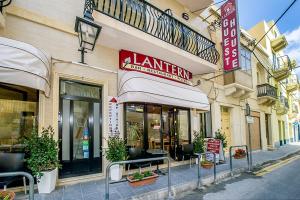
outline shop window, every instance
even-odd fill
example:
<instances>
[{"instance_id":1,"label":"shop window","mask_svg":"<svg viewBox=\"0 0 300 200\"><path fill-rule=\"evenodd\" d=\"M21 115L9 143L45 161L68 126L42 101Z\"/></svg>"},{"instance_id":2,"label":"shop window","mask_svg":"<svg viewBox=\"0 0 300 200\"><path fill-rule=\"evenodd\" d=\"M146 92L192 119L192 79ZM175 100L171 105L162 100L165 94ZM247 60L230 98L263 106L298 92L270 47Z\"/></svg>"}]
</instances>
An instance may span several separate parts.
<instances>
[{"instance_id":1,"label":"shop window","mask_svg":"<svg viewBox=\"0 0 300 200\"><path fill-rule=\"evenodd\" d=\"M144 105L134 104L127 104L126 107L126 120L125 118L126 124L126 136L127 146L144 148Z\"/></svg>"},{"instance_id":2,"label":"shop window","mask_svg":"<svg viewBox=\"0 0 300 200\"><path fill-rule=\"evenodd\" d=\"M199 129L200 133L202 133L204 137L210 137L212 136L211 129L212 131L211 126L211 113L209 112L205 112L207 113L199 113L199 119L200 121L199 126L200 124Z\"/></svg>"},{"instance_id":3,"label":"shop window","mask_svg":"<svg viewBox=\"0 0 300 200\"><path fill-rule=\"evenodd\" d=\"M22 151L21 139L25 136L30 134L37 125L38 107L38 91L33 89L13 85L5 84L0 83L0 151Z\"/></svg>"},{"instance_id":4,"label":"shop window","mask_svg":"<svg viewBox=\"0 0 300 200\"><path fill-rule=\"evenodd\" d=\"M160 149L161 147L161 134L160 136L161 130L161 106L147 105L147 107L148 131L149 149Z\"/></svg>"},{"instance_id":5,"label":"shop window","mask_svg":"<svg viewBox=\"0 0 300 200\"><path fill-rule=\"evenodd\" d=\"M180 110L179 108L177 118L176 124L177 122L178 134L179 144L189 144L189 111L187 110Z\"/></svg>"},{"instance_id":6,"label":"shop window","mask_svg":"<svg viewBox=\"0 0 300 200\"><path fill-rule=\"evenodd\" d=\"M251 74L251 52L247 49L243 47L241 47L241 70L242 70L250 74Z\"/></svg>"}]
</instances>

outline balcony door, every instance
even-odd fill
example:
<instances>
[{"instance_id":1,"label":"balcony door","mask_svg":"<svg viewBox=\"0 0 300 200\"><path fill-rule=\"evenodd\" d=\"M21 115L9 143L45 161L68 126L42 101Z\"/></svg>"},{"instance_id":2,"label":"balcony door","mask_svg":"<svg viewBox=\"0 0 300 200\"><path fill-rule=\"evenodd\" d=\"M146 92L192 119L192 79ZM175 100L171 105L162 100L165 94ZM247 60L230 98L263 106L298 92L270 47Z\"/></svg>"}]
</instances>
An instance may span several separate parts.
<instances>
[{"instance_id":1,"label":"balcony door","mask_svg":"<svg viewBox=\"0 0 300 200\"><path fill-rule=\"evenodd\" d=\"M100 173L102 164L100 148L101 148L101 88L73 82L61 81L60 112L60 137L61 143L60 150L61 148L60 157L62 168L59 174L60 178L70 177L95 173Z\"/></svg>"}]
</instances>

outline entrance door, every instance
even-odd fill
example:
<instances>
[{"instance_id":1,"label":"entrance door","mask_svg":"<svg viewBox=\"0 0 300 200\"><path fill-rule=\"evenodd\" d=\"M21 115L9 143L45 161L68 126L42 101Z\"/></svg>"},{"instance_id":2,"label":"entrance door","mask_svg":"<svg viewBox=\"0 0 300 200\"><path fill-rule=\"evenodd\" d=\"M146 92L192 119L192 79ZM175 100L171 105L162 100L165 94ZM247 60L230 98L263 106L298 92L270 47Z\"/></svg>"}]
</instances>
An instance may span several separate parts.
<instances>
[{"instance_id":1,"label":"entrance door","mask_svg":"<svg viewBox=\"0 0 300 200\"><path fill-rule=\"evenodd\" d=\"M228 144L226 149L224 150L226 151L229 149L227 148L231 146L231 133L230 122L231 124L230 119L230 115L229 108L223 107L221 107L221 131L225 134L226 138Z\"/></svg>"},{"instance_id":2,"label":"entrance door","mask_svg":"<svg viewBox=\"0 0 300 200\"><path fill-rule=\"evenodd\" d=\"M191 143L190 130L190 125L189 110L182 109L176 108L170 108L168 111L168 123L169 131L168 129L169 137L169 145L168 150L169 148L170 156L174 159L178 160L182 160L179 157L178 152L182 146L182 145Z\"/></svg>"},{"instance_id":3,"label":"entrance door","mask_svg":"<svg viewBox=\"0 0 300 200\"><path fill-rule=\"evenodd\" d=\"M254 121L254 123L252 124L250 124L251 132L251 144L252 150L257 150L261 149L261 141L260 124L260 113L258 112L251 112L251 116L253 117ZM248 126L246 123L246 137L247 145L249 145L249 135Z\"/></svg>"},{"instance_id":4,"label":"entrance door","mask_svg":"<svg viewBox=\"0 0 300 200\"><path fill-rule=\"evenodd\" d=\"M101 172L101 151L100 153L101 145L101 106L100 99L96 99L77 96L65 95L61 95L60 111L61 115L60 126L60 131L61 147L60 158L62 165L59 175L62 178ZM90 86L85 85L86 89Z\"/></svg>"}]
</instances>

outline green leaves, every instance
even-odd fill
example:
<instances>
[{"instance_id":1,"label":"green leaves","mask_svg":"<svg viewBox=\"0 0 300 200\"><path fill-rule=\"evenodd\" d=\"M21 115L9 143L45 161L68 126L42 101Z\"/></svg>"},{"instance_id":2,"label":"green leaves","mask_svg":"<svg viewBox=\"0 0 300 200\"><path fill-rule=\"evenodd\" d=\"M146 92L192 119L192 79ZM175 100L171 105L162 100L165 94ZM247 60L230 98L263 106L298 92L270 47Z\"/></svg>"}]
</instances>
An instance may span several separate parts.
<instances>
[{"instance_id":1,"label":"green leaves","mask_svg":"<svg viewBox=\"0 0 300 200\"><path fill-rule=\"evenodd\" d=\"M109 137L108 142L108 148L106 152L106 159L112 162L122 161L127 159L127 154L125 141L117 136L113 137Z\"/></svg>"},{"instance_id":2,"label":"green leaves","mask_svg":"<svg viewBox=\"0 0 300 200\"><path fill-rule=\"evenodd\" d=\"M203 134L199 133L201 132L194 131L194 132L193 136L194 134L193 144L194 152L197 153L204 153L204 149L205 143Z\"/></svg>"},{"instance_id":3,"label":"green leaves","mask_svg":"<svg viewBox=\"0 0 300 200\"><path fill-rule=\"evenodd\" d=\"M215 133L215 139L218 139L222 141L223 147L224 148L228 147L227 146L227 142L226 137L224 133L223 134L219 128Z\"/></svg>"},{"instance_id":4,"label":"green leaves","mask_svg":"<svg viewBox=\"0 0 300 200\"><path fill-rule=\"evenodd\" d=\"M50 126L47 128L43 128L41 133L39 134L35 128L30 135L26 138L25 138L24 142L26 146L26 152L28 152L29 156L26 160L28 167L32 172L34 176L35 176L39 179L42 175L42 171L50 171L56 168L60 167L58 156L58 152L59 150L58 146L59 142L54 139L54 132L53 128Z\"/></svg>"}]
</instances>

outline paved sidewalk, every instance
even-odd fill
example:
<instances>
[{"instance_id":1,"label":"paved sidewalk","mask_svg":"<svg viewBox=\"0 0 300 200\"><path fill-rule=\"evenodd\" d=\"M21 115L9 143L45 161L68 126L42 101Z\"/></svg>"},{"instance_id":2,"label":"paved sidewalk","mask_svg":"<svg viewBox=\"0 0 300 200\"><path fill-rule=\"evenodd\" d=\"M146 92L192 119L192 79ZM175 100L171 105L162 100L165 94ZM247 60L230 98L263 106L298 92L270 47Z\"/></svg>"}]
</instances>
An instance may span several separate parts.
<instances>
[{"instance_id":1,"label":"paved sidewalk","mask_svg":"<svg viewBox=\"0 0 300 200\"><path fill-rule=\"evenodd\" d=\"M104 199L105 191L105 180L100 180L98 181L94 181L61 187L50 194L35 194L35 199L40 200L100 200ZM110 199L116 200L123 199L129 199L136 195L139 200L144 193L151 194L159 193L158 191L167 191L167 175L159 177L155 184L134 188L130 187L127 182L118 183L110 185ZM180 188L181 186L191 184L197 181L197 166L193 165L191 169L189 165L180 166L171 168L171 177L172 191L176 193L176 188ZM279 159L300 150L300 143L295 143L280 148L280 149L273 151L261 151L253 153L253 165L259 165L265 162ZM243 169L247 167L246 159L241 160L234 160L234 169ZM230 168L228 159L225 164L217 165L217 174L228 171ZM213 174L213 169L208 170L201 169L201 176L204 178L210 178Z\"/></svg>"}]
</instances>

